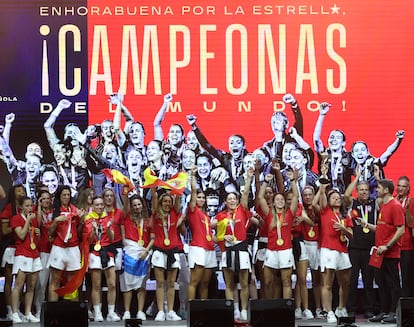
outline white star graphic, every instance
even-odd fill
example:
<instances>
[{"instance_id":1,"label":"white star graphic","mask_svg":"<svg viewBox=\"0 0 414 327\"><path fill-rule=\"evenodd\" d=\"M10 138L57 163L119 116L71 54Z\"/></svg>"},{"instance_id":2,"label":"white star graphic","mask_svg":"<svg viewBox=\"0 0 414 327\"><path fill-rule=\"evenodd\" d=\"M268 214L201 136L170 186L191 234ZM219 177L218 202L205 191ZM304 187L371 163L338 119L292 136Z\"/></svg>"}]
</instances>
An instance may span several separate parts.
<instances>
[{"instance_id":1,"label":"white star graphic","mask_svg":"<svg viewBox=\"0 0 414 327\"><path fill-rule=\"evenodd\" d=\"M340 7L337 7L337 6L335 3L334 6L329 9L331 9L331 13L334 14L339 14Z\"/></svg>"}]
</instances>

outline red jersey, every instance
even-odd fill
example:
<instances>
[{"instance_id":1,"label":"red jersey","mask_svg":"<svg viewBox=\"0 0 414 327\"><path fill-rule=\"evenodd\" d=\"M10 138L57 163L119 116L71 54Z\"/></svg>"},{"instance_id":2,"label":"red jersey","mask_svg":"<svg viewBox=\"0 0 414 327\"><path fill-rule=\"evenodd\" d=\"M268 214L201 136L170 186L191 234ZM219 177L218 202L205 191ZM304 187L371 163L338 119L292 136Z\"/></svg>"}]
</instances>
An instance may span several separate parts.
<instances>
[{"instance_id":1,"label":"red jersey","mask_svg":"<svg viewBox=\"0 0 414 327\"><path fill-rule=\"evenodd\" d=\"M269 231L268 236L268 243L267 247L269 250L276 251L290 249L292 248L292 237L293 215L289 207L284 213L273 213L270 207L269 213L266 217L266 222ZM271 224L274 226L271 228Z\"/></svg>"},{"instance_id":2,"label":"red jersey","mask_svg":"<svg viewBox=\"0 0 414 327\"><path fill-rule=\"evenodd\" d=\"M328 206L321 211L320 232L320 247L338 251L341 252L346 253L348 252L347 243L348 243L344 235L340 231L336 231L333 226L335 222L339 222L346 227L354 228L353 227L352 219L348 216L344 218L341 217L340 214L336 213Z\"/></svg>"},{"instance_id":3,"label":"red jersey","mask_svg":"<svg viewBox=\"0 0 414 327\"><path fill-rule=\"evenodd\" d=\"M403 235L401 238L401 250L414 250L414 237L413 239L412 233L414 226L414 219L411 225L412 226L408 226L406 220L405 221L405 230ZM406 210L407 208L410 197L409 198L408 196L401 199L397 199L401 204L404 210ZM408 209L411 215L414 217L414 199L412 199L411 204Z\"/></svg>"},{"instance_id":4,"label":"red jersey","mask_svg":"<svg viewBox=\"0 0 414 327\"><path fill-rule=\"evenodd\" d=\"M35 218L30 222L30 226L28 232L23 240L18 237L15 232L15 237L16 247L15 256L20 256L18 255L24 256L30 258L35 258L39 257L38 240L38 236L35 235L34 229L38 227L37 219ZM17 227L24 227L26 223L26 218L21 214L17 214L11 218L10 222L10 226L14 232Z\"/></svg>"},{"instance_id":5,"label":"red jersey","mask_svg":"<svg viewBox=\"0 0 414 327\"><path fill-rule=\"evenodd\" d=\"M50 252L52 245L52 238L50 238L48 234L48 230L52 222L53 215L53 211L52 210L48 212L45 212L41 211L41 216L40 237L38 247L40 252L46 253L50 253Z\"/></svg>"},{"instance_id":6,"label":"red jersey","mask_svg":"<svg viewBox=\"0 0 414 327\"><path fill-rule=\"evenodd\" d=\"M143 247L147 247L150 241L151 232L150 219L141 219L136 223L131 217L129 213L126 218L122 221L124 226L125 234L125 238L132 241L137 242L141 240L145 241Z\"/></svg>"},{"instance_id":7,"label":"red jersey","mask_svg":"<svg viewBox=\"0 0 414 327\"><path fill-rule=\"evenodd\" d=\"M66 247L71 247L79 245L79 240L77 230L77 228L80 222L80 218L77 214L77 209L74 205L70 204L68 208L62 206L60 215L64 215L68 216L68 220L64 221L58 222L54 236L53 244L57 246L65 248Z\"/></svg>"},{"instance_id":8,"label":"red jersey","mask_svg":"<svg viewBox=\"0 0 414 327\"><path fill-rule=\"evenodd\" d=\"M405 217L404 210L400 203L396 199L392 198L388 203L381 205L376 227L375 242L376 246L386 245L393 236L396 230L396 227L404 225ZM401 241L401 237L396 244L395 244L386 251L385 252L384 256L388 258L400 258Z\"/></svg>"},{"instance_id":9,"label":"red jersey","mask_svg":"<svg viewBox=\"0 0 414 327\"><path fill-rule=\"evenodd\" d=\"M11 203L6 203L1 212L0 213L0 219L2 220L1 223L3 223L3 219L5 220L9 220L7 224L10 226L10 221L13 216L13 212L12 208ZM2 235L2 238L8 246L14 248L15 246L15 239L13 233L11 233L6 235ZM17 213L19 213L19 209L17 207L16 209Z\"/></svg>"},{"instance_id":10,"label":"red jersey","mask_svg":"<svg viewBox=\"0 0 414 327\"><path fill-rule=\"evenodd\" d=\"M160 218L156 213L152 215L153 232L155 236L154 247L158 248L162 250L171 250L175 248L182 250L183 248L183 244L179 235L177 228L177 222L181 215L181 214L176 212L174 208L172 208L169 213L164 222Z\"/></svg>"},{"instance_id":11,"label":"red jersey","mask_svg":"<svg viewBox=\"0 0 414 327\"><path fill-rule=\"evenodd\" d=\"M268 237L268 226L266 222L266 215L263 212L260 206L256 206L255 209L256 213L259 214L259 215L265 222L262 226L259 227L259 237Z\"/></svg>"},{"instance_id":12,"label":"red jersey","mask_svg":"<svg viewBox=\"0 0 414 327\"><path fill-rule=\"evenodd\" d=\"M214 243L212 239L212 230L210 221L210 217L199 208L196 205L193 211L188 207L187 213L187 217L192 237L191 246L197 246L207 250L214 250Z\"/></svg>"},{"instance_id":13,"label":"red jersey","mask_svg":"<svg viewBox=\"0 0 414 327\"><path fill-rule=\"evenodd\" d=\"M216 215L217 223L217 237L221 250L223 251L225 250L224 237L226 235L233 235L237 241L243 241L247 239L247 231L250 225L250 221L251 213L248 208L244 208L242 205L238 205L235 211L231 213L226 210L221 211Z\"/></svg>"},{"instance_id":14,"label":"red jersey","mask_svg":"<svg viewBox=\"0 0 414 327\"><path fill-rule=\"evenodd\" d=\"M110 217L105 213L100 217L96 212L92 211L85 217L85 222L83 232L83 239L87 238L90 242L90 233L95 229L95 233L94 238L90 243L92 247L98 243L103 247L108 246L113 243L109 240L108 228L107 226L110 221ZM92 250L92 253L99 256L99 251ZM97 227L95 228L92 224L95 223Z\"/></svg>"},{"instance_id":15,"label":"red jersey","mask_svg":"<svg viewBox=\"0 0 414 327\"><path fill-rule=\"evenodd\" d=\"M107 211L107 215L112 219L112 229L114 233L114 236L113 243L122 242L121 226L123 217L123 211L119 209L114 208L112 211Z\"/></svg>"},{"instance_id":16,"label":"red jersey","mask_svg":"<svg viewBox=\"0 0 414 327\"><path fill-rule=\"evenodd\" d=\"M313 208L306 210L309 218L313 221L314 225L312 226L305 222L304 221L297 226L299 226L301 230L301 234L304 240L309 241L318 241L320 232L319 231L319 218L315 213L313 209ZM301 206L301 211L306 209L302 208Z\"/></svg>"}]
</instances>

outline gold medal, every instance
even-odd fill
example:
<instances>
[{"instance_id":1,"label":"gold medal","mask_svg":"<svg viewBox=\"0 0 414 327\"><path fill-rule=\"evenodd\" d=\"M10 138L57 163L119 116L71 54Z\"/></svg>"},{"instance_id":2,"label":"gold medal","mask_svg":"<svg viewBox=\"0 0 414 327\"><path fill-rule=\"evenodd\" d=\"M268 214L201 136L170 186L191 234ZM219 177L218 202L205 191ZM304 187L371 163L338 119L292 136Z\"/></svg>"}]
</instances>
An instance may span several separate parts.
<instances>
[{"instance_id":1,"label":"gold medal","mask_svg":"<svg viewBox=\"0 0 414 327\"><path fill-rule=\"evenodd\" d=\"M308 231L308 235L310 238L314 238L315 236L315 231L311 229L311 230Z\"/></svg>"},{"instance_id":2,"label":"gold medal","mask_svg":"<svg viewBox=\"0 0 414 327\"><path fill-rule=\"evenodd\" d=\"M100 251L101 250L101 246L100 243L96 243L94 246L94 250L96 251Z\"/></svg>"},{"instance_id":3,"label":"gold medal","mask_svg":"<svg viewBox=\"0 0 414 327\"><path fill-rule=\"evenodd\" d=\"M277 239L277 243L276 241L277 245L282 246L284 244L284 240L282 239Z\"/></svg>"},{"instance_id":4,"label":"gold medal","mask_svg":"<svg viewBox=\"0 0 414 327\"><path fill-rule=\"evenodd\" d=\"M164 242L165 246L169 246L171 242L170 241L169 239L164 239Z\"/></svg>"},{"instance_id":5,"label":"gold medal","mask_svg":"<svg viewBox=\"0 0 414 327\"><path fill-rule=\"evenodd\" d=\"M138 246L142 246L140 247L144 246L144 242L141 238L139 241L138 239Z\"/></svg>"},{"instance_id":6,"label":"gold medal","mask_svg":"<svg viewBox=\"0 0 414 327\"><path fill-rule=\"evenodd\" d=\"M36 244L33 242L30 243L30 248L33 250L37 249L36 248Z\"/></svg>"},{"instance_id":7,"label":"gold medal","mask_svg":"<svg viewBox=\"0 0 414 327\"><path fill-rule=\"evenodd\" d=\"M73 238L72 237L72 233L69 233L69 239Z\"/></svg>"},{"instance_id":8,"label":"gold medal","mask_svg":"<svg viewBox=\"0 0 414 327\"><path fill-rule=\"evenodd\" d=\"M363 228L363 232L365 233L369 233L370 232L369 228Z\"/></svg>"},{"instance_id":9,"label":"gold medal","mask_svg":"<svg viewBox=\"0 0 414 327\"><path fill-rule=\"evenodd\" d=\"M206 235L207 242L208 240L210 242L212 239L211 235Z\"/></svg>"},{"instance_id":10,"label":"gold medal","mask_svg":"<svg viewBox=\"0 0 414 327\"><path fill-rule=\"evenodd\" d=\"M345 236L341 234L340 237L341 242L346 242L346 240Z\"/></svg>"}]
</instances>

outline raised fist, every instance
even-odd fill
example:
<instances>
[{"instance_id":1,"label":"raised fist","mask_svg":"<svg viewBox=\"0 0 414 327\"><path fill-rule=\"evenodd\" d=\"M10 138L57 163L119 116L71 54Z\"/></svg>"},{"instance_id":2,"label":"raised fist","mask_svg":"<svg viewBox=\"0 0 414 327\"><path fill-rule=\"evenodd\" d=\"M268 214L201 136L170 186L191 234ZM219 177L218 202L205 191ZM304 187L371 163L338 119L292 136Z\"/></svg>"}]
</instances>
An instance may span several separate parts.
<instances>
[{"instance_id":1,"label":"raised fist","mask_svg":"<svg viewBox=\"0 0 414 327\"><path fill-rule=\"evenodd\" d=\"M196 123L197 117L193 114L189 114L191 115L186 115L187 122L192 126Z\"/></svg>"},{"instance_id":2,"label":"raised fist","mask_svg":"<svg viewBox=\"0 0 414 327\"><path fill-rule=\"evenodd\" d=\"M405 135L405 131L403 130L398 130L396 133L396 137L399 139L403 139Z\"/></svg>"},{"instance_id":3,"label":"raised fist","mask_svg":"<svg viewBox=\"0 0 414 327\"><path fill-rule=\"evenodd\" d=\"M331 106L331 104L327 102L322 102L320 105L320 114L325 115L329 110Z\"/></svg>"},{"instance_id":4,"label":"raised fist","mask_svg":"<svg viewBox=\"0 0 414 327\"><path fill-rule=\"evenodd\" d=\"M71 101L70 101L66 99L63 99L59 101L58 106L64 109L69 108L71 104Z\"/></svg>"},{"instance_id":5,"label":"raised fist","mask_svg":"<svg viewBox=\"0 0 414 327\"><path fill-rule=\"evenodd\" d=\"M292 104L296 102L296 100L292 94L285 94L282 99L284 99L282 100L286 103L288 103Z\"/></svg>"},{"instance_id":6,"label":"raised fist","mask_svg":"<svg viewBox=\"0 0 414 327\"><path fill-rule=\"evenodd\" d=\"M6 115L5 118L5 122L6 124L10 124L14 122L15 118L15 114L14 113L10 113Z\"/></svg>"},{"instance_id":7,"label":"raised fist","mask_svg":"<svg viewBox=\"0 0 414 327\"><path fill-rule=\"evenodd\" d=\"M165 102L167 103L172 101L173 99L172 95L173 94L169 93L165 95L164 98L164 102Z\"/></svg>"}]
</instances>

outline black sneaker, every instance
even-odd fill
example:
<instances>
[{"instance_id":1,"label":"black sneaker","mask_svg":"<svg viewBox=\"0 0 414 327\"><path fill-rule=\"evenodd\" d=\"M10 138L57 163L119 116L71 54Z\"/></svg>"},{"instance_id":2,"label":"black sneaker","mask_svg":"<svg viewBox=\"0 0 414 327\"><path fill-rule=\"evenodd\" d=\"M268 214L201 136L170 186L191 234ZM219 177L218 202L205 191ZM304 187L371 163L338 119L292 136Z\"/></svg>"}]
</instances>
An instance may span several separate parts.
<instances>
[{"instance_id":1,"label":"black sneaker","mask_svg":"<svg viewBox=\"0 0 414 327\"><path fill-rule=\"evenodd\" d=\"M370 318L374 317L374 313L370 311L366 311L364 314L364 318L366 319L370 319Z\"/></svg>"},{"instance_id":2,"label":"black sneaker","mask_svg":"<svg viewBox=\"0 0 414 327\"><path fill-rule=\"evenodd\" d=\"M381 312L381 313L372 317L368 319L368 321L373 322L382 322L382 321L387 315L383 312Z\"/></svg>"},{"instance_id":3,"label":"black sneaker","mask_svg":"<svg viewBox=\"0 0 414 327\"><path fill-rule=\"evenodd\" d=\"M384 323L389 323L396 324L396 314L392 312L391 312L387 315L389 316L384 317L381 322Z\"/></svg>"}]
</instances>

